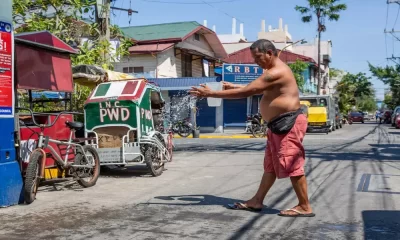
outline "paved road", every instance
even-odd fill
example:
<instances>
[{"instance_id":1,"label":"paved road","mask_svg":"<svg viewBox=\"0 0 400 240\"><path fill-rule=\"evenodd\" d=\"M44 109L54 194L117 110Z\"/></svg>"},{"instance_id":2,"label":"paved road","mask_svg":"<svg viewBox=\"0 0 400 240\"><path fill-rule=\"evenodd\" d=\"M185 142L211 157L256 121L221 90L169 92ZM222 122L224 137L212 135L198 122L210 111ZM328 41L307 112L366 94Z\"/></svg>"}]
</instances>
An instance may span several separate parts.
<instances>
[{"instance_id":1,"label":"paved road","mask_svg":"<svg viewBox=\"0 0 400 240\"><path fill-rule=\"evenodd\" d=\"M306 136L305 143L307 154L306 172L308 177L310 197L317 217L310 219L281 218L275 214L280 210L297 205L295 196L290 187L290 181L286 179L277 181L265 200L265 210L261 213L226 210L224 205L249 198L257 189L262 172L263 149L266 143L262 140L247 139L235 140L203 139L185 139L176 141L177 149L174 161L168 165L168 169L158 178L149 177L136 168L128 171L111 171L102 176L95 187L88 189L82 189L75 185L57 184L55 188L51 186L42 187L35 202L28 206L22 206L0 209L0 239L184 239L324 239L400 239L400 211L395 209L400 209L400 131L371 123L351 125L330 134L310 134Z\"/></svg>"}]
</instances>

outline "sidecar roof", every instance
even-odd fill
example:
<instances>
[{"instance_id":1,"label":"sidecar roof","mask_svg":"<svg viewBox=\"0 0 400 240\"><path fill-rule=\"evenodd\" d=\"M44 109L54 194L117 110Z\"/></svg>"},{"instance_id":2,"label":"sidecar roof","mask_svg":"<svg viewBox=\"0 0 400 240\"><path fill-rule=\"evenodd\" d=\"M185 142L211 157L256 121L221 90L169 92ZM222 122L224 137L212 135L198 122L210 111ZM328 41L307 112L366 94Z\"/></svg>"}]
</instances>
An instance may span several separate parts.
<instances>
[{"instance_id":1,"label":"sidecar roof","mask_svg":"<svg viewBox=\"0 0 400 240\"><path fill-rule=\"evenodd\" d=\"M94 89L85 103L85 105L91 103L97 102L101 102L113 100L121 101L122 100L128 100L136 102L140 104L141 100L145 93L148 88L150 88L160 93L160 88L154 85L149 83L146 79L136 79L132 80L116 81L101 83Z\"/></svg>"}]
</instances>

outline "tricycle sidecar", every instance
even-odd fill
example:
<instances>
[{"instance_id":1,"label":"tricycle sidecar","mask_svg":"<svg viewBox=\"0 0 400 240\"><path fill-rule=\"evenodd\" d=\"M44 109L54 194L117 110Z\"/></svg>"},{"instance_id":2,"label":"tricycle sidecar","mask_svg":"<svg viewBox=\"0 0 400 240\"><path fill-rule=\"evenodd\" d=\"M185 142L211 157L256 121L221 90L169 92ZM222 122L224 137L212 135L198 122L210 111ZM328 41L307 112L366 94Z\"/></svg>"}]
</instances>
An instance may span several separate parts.
<instances>
[{"instance_id":1,"label":"tricycle sidecar","mask_svg":"<svg viewBox=\"0 0 400 240\"><path fill-rule=\"evenodd\" d=\"M172 134L162 134L163 124L163 114L164 101L161 94L160 88L150 83L145 79L128 80L107 82L99 84L92 92L85 104L84 108L85 116L85 133L86 137L93 136L96 140L94 144L98 151L100 157L101 165L113 165L120 166L140 164L146 164L150 172L153 176L157 176L161 175L164 169L164 164L172 160Z\"/></svg>"}]
</instances>

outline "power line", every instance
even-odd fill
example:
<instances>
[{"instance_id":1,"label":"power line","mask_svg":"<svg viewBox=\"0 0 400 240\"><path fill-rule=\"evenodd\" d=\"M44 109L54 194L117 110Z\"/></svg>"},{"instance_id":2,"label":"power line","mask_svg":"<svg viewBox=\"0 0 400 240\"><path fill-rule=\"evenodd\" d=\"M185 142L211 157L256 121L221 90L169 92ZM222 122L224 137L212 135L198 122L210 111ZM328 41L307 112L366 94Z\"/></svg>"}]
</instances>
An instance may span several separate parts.
<instances>
[{"instance_id":1,"label":"power line","mask_svg":"<svg viewBox=\"0 0 400 240\"><path fill-rule=\"evenodd\" d=\"M397 22L399 16L400 10L400 3L399 5L396 18L394 25L393 26L393 30Z\"/></svg>"},{"instance_id":2,"label":"power line","mask_svg":"<svg viewBox=\"0 0 400 240\"><path fill-rule=\"evenodd\" d=\"M386 21L385 30L386 30L388 22L389 8L389 4L387 4L387 10L386 17Z\"/></svg>"},{"instance_id":3,"label":"power line","mask_svg":"<svg viewBox=\"0 0 400 240\"><path fill-rule=\"evenodd\" d=\"M388 22L389 10L389 4L387 4L386 18L386 22L384 31L385 33L385 42L386 54L386 58L388 58L388 51L387 40L387 36L386 31Z\"/></svg>"},{"instance_id":4,"label":"power line","mask_svg":"<svg viewBox=\"0 0 400 240\"><path fill-rule=\"evenodd\" d=\"M225 0L209 2L208 3L203 1L199 2L189 2L171 1L153 0L142 0L140 1L146 2L163 3L175 4L190 5L201 5L211 3L213 4L218 3L227 3L241 1L243 0Z\"/></svg>"},{"instance_id":5,"label":"power line","mask_svg":"<svg viewBox=\"0 0 400 240\"><path fill-rule=\"evenodd\" d=\"M396 32L400 32L400 31L395 31L394 28L396 26L400 12L400 0L387 0L387 4L386 21L384 32L385 33L385 37L386 57L386 61L392 60L395 64L400 64L394 60L400 59L400 57L396 57L394 56L395 48L395 39L399 41L400 41L400 37L399 39L395 34ZM395 3L399 5L398 11L397 14L393 27L391 31L387 31L388 18L389 14L389 4L393 4L391 3ZM390 33L392 37L392 57L388 57L387 37L387 33Z\"/></svg>"},{"instance_id":6,"label":"power line","mask_svg":"<svg viewBox=\"0 0 400 240\"><path fill-rule=\"evenodd\" d=\"M237 18L232 16L229 14L219 9L207 2L203 0L202 1L203 3L208 5L213 8L214 8L218 11L219 11L232 18L236 18L239 22L244 23L244 22Z\"/></svg>"},{"instance_id":7,"label":"power line","mask_svg":"<svg viewBox=\"0 0 400 240\"><path fill-rule=\"evenodd\" d=\"M386 54L386 59L388 57L388 53L387 40L387 34L385 34L385 40Z\"/></svg>"}]
</instances>

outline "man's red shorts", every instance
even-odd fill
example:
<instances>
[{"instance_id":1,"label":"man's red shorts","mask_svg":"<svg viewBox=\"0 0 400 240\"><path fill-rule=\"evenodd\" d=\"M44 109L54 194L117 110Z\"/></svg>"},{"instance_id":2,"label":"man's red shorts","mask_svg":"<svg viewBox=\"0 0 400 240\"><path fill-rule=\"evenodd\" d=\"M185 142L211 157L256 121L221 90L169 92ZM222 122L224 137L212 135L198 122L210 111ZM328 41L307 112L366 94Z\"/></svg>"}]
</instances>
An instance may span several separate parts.
<instances>
[{"instance_id":1,"label":"man's red shorts","mask_svg":"<svg viewBox=\"0 0 400 240\"><path fill-rule=\"evenodd\" d=\"M305 114L299 114L293 127L289 133L281 135L274 134L268 129L267 136L267 144L264 161L264 168L265 172L274 173L276 174L277 178L284 178L304 175L305 151L302 143L306 132L308 123Z\"/></svg>"}]
</instances>

